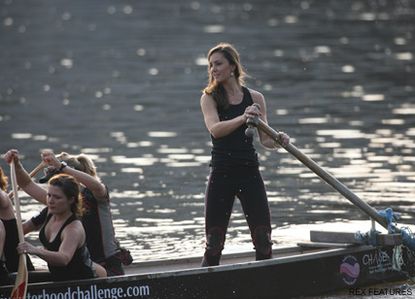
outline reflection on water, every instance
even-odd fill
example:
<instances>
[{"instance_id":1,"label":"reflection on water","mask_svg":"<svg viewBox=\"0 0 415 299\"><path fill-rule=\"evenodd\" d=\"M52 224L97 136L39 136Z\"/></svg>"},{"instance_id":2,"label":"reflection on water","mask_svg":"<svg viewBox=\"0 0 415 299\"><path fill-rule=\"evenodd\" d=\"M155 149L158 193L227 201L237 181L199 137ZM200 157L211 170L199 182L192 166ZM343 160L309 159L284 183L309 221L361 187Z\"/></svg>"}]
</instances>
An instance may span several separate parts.
<instances>
[{"instance_id":1,"label":"reflection on water","mask_svg":"<svg viewBox=\"0 0 415 299\"><path fill-rule=\"evenodd\" d=\"M270 125L289 134L298 148L339 179L360 197L378 209L390 206L402 214L402 222L414 224L415 164L414 46L415 10L412 1L280 1L277 6L272 0L254 2L226 1L140 1L126 5L111 0L101 1L55 3L45 0L38 4L9 0L1 3L0 30L0 102L1 152L18 147L28 170L39 162L39 149L46 148L72 153L85 152L95 159L100 177L110 187L116 231L121 243L131 250L136 260L160 259L202 254L204 244L204 192L210 154L210 140L199 109L200 92L206 81L206 51L217 42L230 41L238 47L249 75L248 85L262 91L266 97ZM258 146L262 171L268 192L274 230L273 241L281 246L297 240L296 235L322 222L338 222L367 219L360 211L283 150L266 151ZM236 201L225 251L252 249L249 233L240 205ZM42 207L25 197L22 203L24 219L28 218ZM37 240L33 233L29 239Z\"/></svg>"}]
</instances>

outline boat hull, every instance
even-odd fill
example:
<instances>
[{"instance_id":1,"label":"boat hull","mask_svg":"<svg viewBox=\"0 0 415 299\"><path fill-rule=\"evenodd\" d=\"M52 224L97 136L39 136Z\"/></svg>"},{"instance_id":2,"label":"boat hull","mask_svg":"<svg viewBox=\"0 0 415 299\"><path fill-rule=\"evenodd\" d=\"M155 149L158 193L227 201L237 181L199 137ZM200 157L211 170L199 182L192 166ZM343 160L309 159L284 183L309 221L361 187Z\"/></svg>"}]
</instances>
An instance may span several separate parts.
<instances>
[{"instance_id":1,"label":"boat hull","mask_svg":"<svg viewBox=\"0 0 415 299\"><path fill-rule=\"evenodd\" d=\"M396 257L401 270L395 270L393 263L394 254L392 246L386 247L358 246L359 247L341 248L307 251L301 249L302 253L277 257L270 260L254 262L245 262L213 267L160 271L145 273L145 269L141 269L142 274L134 274L104 279L83 280L58 283L33 283L28 286L28 298L87 298L91 299L116 298L156 298L165 299L178 298L236 298L240 299L269 298L284 298L296 296L315 295L342 289L346 289L352 294L365 286L406 279L415 273L414 269L415 265L411 252L404 250ZM10 295L11 287L1 287L0 292L0 299Z\"/></svg>"}]
</instances>

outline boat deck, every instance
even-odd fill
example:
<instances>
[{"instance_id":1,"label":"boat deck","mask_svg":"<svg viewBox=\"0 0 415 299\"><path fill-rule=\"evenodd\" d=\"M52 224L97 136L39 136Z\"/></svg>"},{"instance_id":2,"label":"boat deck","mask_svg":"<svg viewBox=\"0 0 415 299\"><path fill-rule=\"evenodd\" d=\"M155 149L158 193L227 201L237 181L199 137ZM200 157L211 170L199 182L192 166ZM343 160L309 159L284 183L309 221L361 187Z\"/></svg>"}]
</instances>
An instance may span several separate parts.
<instances>
[{"instance_id":1,"label":"boat deck","mask_svg":"<svg viewBox=\"0 0 415 299\"><path fill-rule=\"evenodd\" d=\"M134 263L129 266L124 267L125 273L126 275L147 274L174 271L195 269L201 267L202 257L198 256L188 257L189 258L172 259L149 261ZM273 250L273 259L277 259L297 256L298 258L302 255L311 253L326 252L331 249L342 249L354 246L350 244L306 243L299 243L298 246L294 246L280 247ZM243 252L231 253L223 255L221 259L221 265L231 265L254 262L255 260L255 251L250 252Z\"/></svg>"}]
</instances>

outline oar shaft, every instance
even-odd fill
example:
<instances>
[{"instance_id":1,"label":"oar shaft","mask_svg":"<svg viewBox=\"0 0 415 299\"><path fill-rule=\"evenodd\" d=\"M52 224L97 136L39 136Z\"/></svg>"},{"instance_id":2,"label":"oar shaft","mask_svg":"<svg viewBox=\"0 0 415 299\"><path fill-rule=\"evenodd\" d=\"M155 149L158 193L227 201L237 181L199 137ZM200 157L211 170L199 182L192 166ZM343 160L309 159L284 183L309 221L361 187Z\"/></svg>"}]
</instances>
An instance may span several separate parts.
<instances>
[{"instance_id":1,"label":"oar shaft","mask_svg":"<svg viewBox=\"0 0 415 299\"><path fill-rule=\"evenodd\" d=\"M14 162L10 163L11 168L11 172L10 173L12 185L12 192L14 193L15 203L16 220L17 222L18 234L19 242L23 242L24 240L24 236L22 226L21 212L20 205L20 201L18 197L18 188Z\"/></svg>"},{"instance_id":2,"label":"oar shaft","mask_svg":"<svg viewBox=\"0 0 415 299\"><path fill-rule=\"evenodd\" d=\"M350 190L342 183L338 180L332 175L326 171L310 158L300 151L294 144L290 143L286 145L281 144L279 137L279 133L273 129L263 121L258 118L251 123L257 126L260 130L264 132L272 138L291 154L311 170L345 197L369 216L384 227L388 228L387 221L377 213L377 211Z\"/></svg>"},{"instance_id":3,"label":"oar shaft","mask_svg":"<svg viewBox=\"0 0 415 299\"><path fill-rule=\"evenodd\" d=\"M26 254L19 254L19 261L18 270L14 286L12 290L10 298L13 299L25 299L26 297L28 278L28 272L27 267ZM15 212L19 243L24 242L24 235L21 216L20 201L18 195L18 190L16 174L15 164L13 160L10 164L10 175L12 184L11 184L15 199Z\"/></svg>"}]
</instances>

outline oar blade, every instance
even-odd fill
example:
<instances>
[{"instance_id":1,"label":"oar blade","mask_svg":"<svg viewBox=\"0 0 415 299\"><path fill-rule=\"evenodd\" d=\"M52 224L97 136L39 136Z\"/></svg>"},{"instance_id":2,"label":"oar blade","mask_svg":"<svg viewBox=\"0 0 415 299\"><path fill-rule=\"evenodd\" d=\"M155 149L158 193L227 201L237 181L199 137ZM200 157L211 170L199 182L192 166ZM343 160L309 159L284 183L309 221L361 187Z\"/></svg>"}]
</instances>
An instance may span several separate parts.
<instances>
[{"instance_id":1,"label":"oar blade","mask_svg":"<svg viewBox=\"0 0 415 299\"><path fill-rule=\"evenodd\" d=\"M19 258L19 263L18 270L14 286L11 293L10 299L25 299L26 297L28 278L28 273L26 265L26 256L25 254L21 254Z\"/></svg>"}]
</instances>

